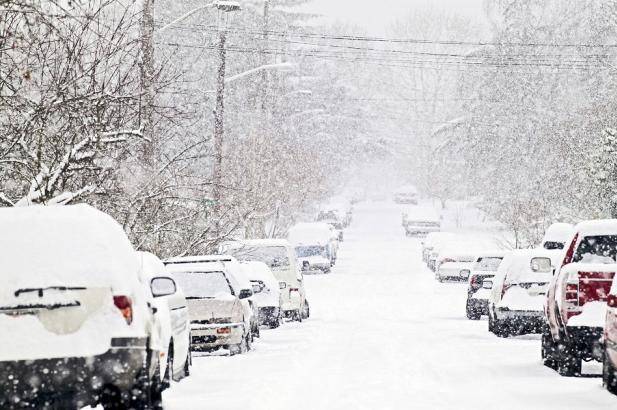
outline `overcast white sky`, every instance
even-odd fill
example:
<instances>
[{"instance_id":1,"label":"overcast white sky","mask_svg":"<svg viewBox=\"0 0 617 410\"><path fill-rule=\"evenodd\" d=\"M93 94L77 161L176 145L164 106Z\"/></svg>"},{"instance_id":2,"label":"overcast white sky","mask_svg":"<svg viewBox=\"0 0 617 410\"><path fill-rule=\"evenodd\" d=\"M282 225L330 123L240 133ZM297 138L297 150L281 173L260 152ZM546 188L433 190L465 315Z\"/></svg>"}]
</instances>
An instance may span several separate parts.
<instances>
[{"instance_id":1,"label":"overcast white sky","mask_svg":"<svg viewBox=\"0 0 617 410\"><path fill-rule=\"evenodd\" d=\"M309 11L324 15L328 21L339 21L360 26L366 29L370 34L379 35L385 34L386 28L390 22L416 8L422 8L428 5L451 10L473 17L477 17L479 21L484 21L484 14L482 10L483 0L315 0L310 4L304 7Z\"/></svg>"}]
</instances>

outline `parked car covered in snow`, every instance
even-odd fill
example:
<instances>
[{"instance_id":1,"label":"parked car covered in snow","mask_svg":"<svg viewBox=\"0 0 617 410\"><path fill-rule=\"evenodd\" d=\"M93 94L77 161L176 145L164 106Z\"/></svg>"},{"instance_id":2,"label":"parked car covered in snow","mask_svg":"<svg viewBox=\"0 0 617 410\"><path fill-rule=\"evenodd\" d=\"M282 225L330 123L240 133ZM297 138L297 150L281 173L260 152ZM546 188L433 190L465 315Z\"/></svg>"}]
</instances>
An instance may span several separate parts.
<instances>
[{"instance_id":1,"label":"parked car covered in snow","mask_svg":"<svg viewBox=\"0 0 617 410\"><path fill-rule=\"evenodd\" d=\"M574 233L574 226L570 224L564 223L554 223L547 229L542 240L541 247L548 250L557 250L564 249L565 244L569 241Z\"/></svg>"},{"instance_id":2,"label":"parked car covered in snow","mask_svg":"<svg viewBox=\"0 0 617 410\"><path fill-rule=\"evenodd\" d=\"M513 250L506 255L493 279L488 309L489 313L489 330L498 336L503 337L528 333L540 333L544 321L543 316L543 307L549 285L553 275L554 267L559 261L560 252L540 249ZM485 279L485 284L489 281Z\"/></svg>"},{"instance_id":3,"label":"parked car covered in snow","mask_svg":"<svg viewBox=\"0 0 617 410\"><path fill-rule=\"evenodd\" d=\"M505 251L495 251L491 252L485 252L477 256L468 279L468 285L466 307L466 315L469 320L479 320L482 315L488 315L488 301L490 294L490 287L484 285L484 280L492 280L496 273L505 255Z\"/></svg>"},{"instance_id":4,"label":"parked car covered in snow","mask_svg":"<svg viewBox=\"0 0 617 410\"><path fill-rule=\"evenodd\" d=\"M467 281L472 269L474 265L475 257L474 253L463 252L456 250L453 251L447 250L446 251L442 251L437 259L437 265L435 277L439 282L450 281Z\"/></svg>"},{"instance_id":5,"label":"parked car covered in snow","mask_svg":"<svg viewBox=\"0 0 617 410\"><path fill-rule=\"evenodd\" d=\"M417 205L419 196L418 191L416 187L412 185L407 185L401 187L395 191L394 195L394 199L395 203L400 204L408 204Z\"/></svg>"},{"instance_id":6,"label":"parked car covered in snow","mask_svg":"<svg viewBox=\"0 0 617 410\"><path fill-rule=\"evenodd\" d=\"M298 223L290 228L287 236L290 243L294 247L299 265L303 271L310 272L318 272L329 273L331 267L335 265L336 261L338 242L333 236L332 229L326 224L319 221L314 223Z\"/></svg>"},{"instance_id":7,"label":"parked car covered in snow","mask_svg":"<svg viewBox=\"0 0 617 410\"><path fill-rule=\"evenodd\" d=\"M252 299L253 293L253 287L249 280L245 275L244 270L237 259L230 255L203 255L199 256L190 256L167 259L164 263L168 265L201 262L222 262L226 269L227 276L236 294L249 294L248 298L240 298L240 302L244 310L244 320L246 324L251 330L251 343L254 337L259 337L259 332L258 311Z\"/></svg>"},{"instance_id":8,"label":"parked car covered in snow","mask_svg":"<svg viewBox=\"0 0 617 410\"><path fill-rule=\"evenodd\" d=\"M179 381L189 375L191 362L190 343L190 320L187 301L182 290L176 283L172 276L168 273L162 261L156 256L147 252L138 252L137 255L141 268L142 282L147 285L151 298L150 303L155 309L154 319L160 331L158 337L162 354L160 358L161 362L161 372L160 376L164 387L168 387L171 381Z\"/></svg>"},{"instance_id":9,"label":"parked car covered in snow","mask_svg":"<svg viewBox=\"0 0 617 410\"><path fill-rule=\"evenodd\" d=\"M428 265L429 261L432 255L436 261L438 255L438 251L434 248L438 248L444 244L453 241L456 237L456 235L450 232L430 232L426 236L421 243L422 245L422 260Z\"/></svg>"},{"instance_id":10,"label":"parked car covered in snow","mask_svg":"<svg viewBox=\"0 0 617 410\"><path fill-rule=\"evenodd\" d=\"M299 269L294 248L287 240L275 239L255 239L230 242L223 243L220 248L221 252L234 255L239 261L260 261L268 265L279 282L282 296L282 307L284 316L299 321L309 318L309 304L304 286L304 279L302 273Z\"/></svg>"},{"instance_id":11,"label":"parked car covered in snow","mask_svg":"<svg viewBox=\"0 0 617 410\"><path fill-rule=\"evenodd\" d=\"M282 311L281 307L282 303L280 284L270 269L265 263L256 261L250 261L241 263L247 276L253 285L254 294L253 299L258 309L259 324L268 326L274 329L280 325L282 318Z\"/></svg>"},{"instance_id":12,"label":"parked car covered in snow","mask_svg":"<svg viewBox=\"0 0 617 410\"><path fill-rule=\"evenodd\" d=\"M577 376L581 374L581 360L602 360L604 356L602 340L606 319L607 301L617 269L616 259L617 253L617 220L594 220L576 224L574 236L566 248L566 253L558 273L554 276L548 291L545 307L546 324L542 336L542 355L545 365L557 369L560 374L566 376Z\"/></svg>"},{"instance_id":13,"label":"parked car covered in snow","mask_svg":"<svg viewBox=\"0 0 617 410\"><path fill-rule=\"evenodd\" d=\"M433 208L414 206L406 208L402 212L402 225L404 228L407 236L425 236L432 232L439 232L441 229L441 218Z\"/></svg>"},{"instance_id":14,"label":"parked car covered in snow","mask_svg":"<svg viewBox=\"0 0 617 410\"><path fill-rule=\"evenodd\" d=\"M0 259L2 263L2 285L0 289L0 394L0 408L26 407L35 408L81 408L89 405L116 408L155 406L161 404L161 391L159 359L160 351L152 344L153 320L145 285L140 280L140 267L133 248L121 226L109 216L88 205L67 206L36 206L21 208L0 208Z\"/></svg>"},{"instance_id":15,"label":"parked car covered in snow","mask_svg":"<svg viewBox=\"0 0 617 410\"><path fill-rule=\"evenodd\" d=\"M203 261L187 259L183 261L179 258L174 258L173 262L166 261L166 268L184 291L188 304L191 323L191 349L195 351L213 351L222 348L227 349L231 355L243 353L251 349L252 338L250 321L246 321L245 314L246 310L242 302L252 296L252 291L234 286L234 282L227 267L220 261Z\"/></svg>"}]
</instances>

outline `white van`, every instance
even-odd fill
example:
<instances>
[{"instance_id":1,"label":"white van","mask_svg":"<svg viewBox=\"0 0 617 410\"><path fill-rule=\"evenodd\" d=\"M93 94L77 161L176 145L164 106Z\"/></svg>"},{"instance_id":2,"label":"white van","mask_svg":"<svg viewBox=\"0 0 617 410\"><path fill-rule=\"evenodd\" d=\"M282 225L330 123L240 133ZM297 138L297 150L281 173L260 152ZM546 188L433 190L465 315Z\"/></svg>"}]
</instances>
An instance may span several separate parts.
<instances>
[{"instance_id":1,"label":"white van","mask_svg":"<svg viewBox=\"0 0 617 410\"><path fill-rule=\"evenodd\" d=\"M309 306L304 286L304 278L298 267L295 251L287 240L275 239L261 239L259 240L245 240L223 243L220 248L221 253L231 254L241 261L260 261L268 265L279 282L282 296L282 308L284 316L299 321L308 318L310 313Z\"/></svg>"},{"instance_id":2,"label":"white van","mask_svg":"<svg viewBox=\"0 0 617 410\"><path fill-rule=\"evenodd\" d=\"M0 260L2 264L2 284L0 291L0 374L14 376L0 378L0 408L10 408L18 401L22 407L39 408L78 408L101 404L106 408L125 408L139 406L161 405L159 352L150 345L153 312L148 305L147 287L140 281L140 267L133 248L122 227L109 216L87 205L69 206L38 206L0 209Z\"/></svg>"}]
</instances>

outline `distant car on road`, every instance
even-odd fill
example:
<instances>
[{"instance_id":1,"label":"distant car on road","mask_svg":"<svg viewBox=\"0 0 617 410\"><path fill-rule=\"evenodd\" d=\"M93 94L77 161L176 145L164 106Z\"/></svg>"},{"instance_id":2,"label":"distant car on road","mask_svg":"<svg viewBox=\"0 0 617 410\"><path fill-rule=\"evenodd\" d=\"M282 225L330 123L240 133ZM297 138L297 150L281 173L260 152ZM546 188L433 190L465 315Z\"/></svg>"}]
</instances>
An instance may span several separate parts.
<instances>
[{"instance_id":1,"label":"distant car on road","mask_svg":"<svg viewBox=\"0 0 617 410\"><path fill-rule=\"evenodd\" d=\"M441 229L441 218L433 208L414 206L405 209L402 213L402 225L404 228L407 236L425 236L432 232L439 232Z\"/></svg>"},{"instance_id":2,"label":"distant car on road","mask_svg":"<svg viewBox=\"0 0 617 410\"><path fill-rule=\"evenodd\" d=\"M487 252L477 255L468 280L468 295L466 303L466 315L469 320L479 320L482 315L488 315L488 301L490 293L490 289L483 285L485 280L492 280L496 273L500 264L504 257L506 252L502 251L496 251L492 252Z\"/></svg>"},{"instance_id":3,"label":"distant car on road","mask_svg":"<svg viewBox=\"0 0 617 410\"><path fill-rule=\"evenodd\" d=\"M416 187L412 185L408 185L399 188L394 194L394 199L395 203L400 204L406 204L417 205L419 196L418 191Z\"/></svg>"},{"instance_id":4,"label":"distant car on road","mask_svg":"<svg viewBox=\"0 0 617 410\"><path fill-rule=\"evenodd\" d=\"M607 302L617 269L616 259L617 255L617 219L588 221L576 224L574 236L566 248L565 256L558 271L554 276L549 287L545 307L546 322L542 335L542 355L545 365L556 369L562 376L577 376L581 374L581 361L597 360L602 361L604 357L603 335L607 312Z\"/></svg>"},{"instance_id":5,"label":"distant car on road","mask_svg":"<svg viewBox=\"0 0 617 410\"><path fill-rule=\"evenodd\" d=\"M544 321L543 316L543 307L550 281L553 275L554 265L559 263L560 252L540 249L511 250L505 257L492 281L493 282L488 306L489 316L488 330L501 337L531 333L540 333ZM484 280L485 284L490 280Z\"/></svg>"}]
</instances>

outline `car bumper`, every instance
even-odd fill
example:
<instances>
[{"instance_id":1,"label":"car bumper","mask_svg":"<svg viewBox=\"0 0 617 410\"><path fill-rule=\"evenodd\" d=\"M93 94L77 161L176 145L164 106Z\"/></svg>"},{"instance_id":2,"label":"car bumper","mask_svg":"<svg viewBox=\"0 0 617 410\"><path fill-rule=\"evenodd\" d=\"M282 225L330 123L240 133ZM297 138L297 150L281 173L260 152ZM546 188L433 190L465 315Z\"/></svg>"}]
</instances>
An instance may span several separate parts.
<instances>
[{"instance_id":1,"label":"car bumper","mask_svg":"<svg viewBox=\"0 0 617 410\"><path fill-rule=\"evenodd\" d=\"M573 326L567 326L567 336L569 345L576 356L584 360L594 359L599 361L603 360L604 347L602 343L603 337L603 327Z\"/></svg>"},{"instance_id":2,"label":"car bumper","mask_svg":"<svg viewBox=\"0 0 617 410\"><path fill-rule=\"evenodd\" d=\"M244 323L227 323L223 324L191 324L191 350L198 351L205 351L242 343L245 332L245 327Z\"/></svg>"},{"instance_id":3,"label":"car bumper","mask_svg":"<svg viewBox=\"0 0 617 410\"><path fill-rule=\"evenodd\" d=\"M488 300L484 299L469 297L467 302L470 309L474 311L478 312L483 315L488 315Z\"/></svg>"},{"instance_id":4,"label":"car bumper","mask_svg":"<svg viewBox=\"0 0 617 410\"><path fill-rule=\"evenodd\" d=\"M63 407L75 407L79 408L96 403L103 387L113 385L123 392L130 390L135 384L140 373L143 369L148 351L146 338L122 338L112 340L112 348L103 354L89 357L76 357L52 359L13 361L0 362L0 408L4 409L29 407L34 408L45 407L46 402L61 402Z\"/></svg>"}]
</instances>

